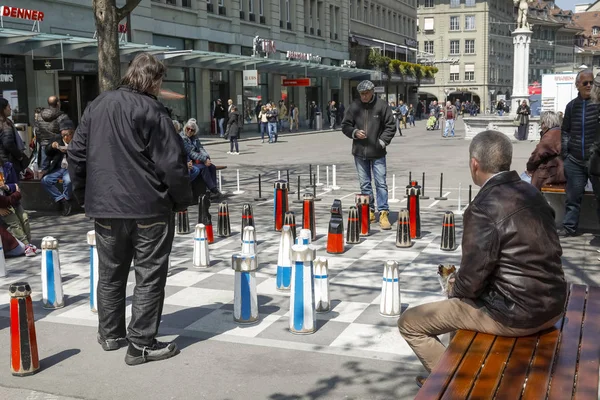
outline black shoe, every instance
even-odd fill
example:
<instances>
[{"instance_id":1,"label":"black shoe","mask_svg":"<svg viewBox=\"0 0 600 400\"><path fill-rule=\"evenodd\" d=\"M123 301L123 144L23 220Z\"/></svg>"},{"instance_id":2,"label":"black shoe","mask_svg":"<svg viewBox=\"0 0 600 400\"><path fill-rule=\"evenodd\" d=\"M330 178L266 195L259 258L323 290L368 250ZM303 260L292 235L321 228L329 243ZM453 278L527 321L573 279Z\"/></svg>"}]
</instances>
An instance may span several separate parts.
<instances>
[{"instance_id":1,"label":"black shoe","mask_svg":"<svg viewBox=\"0 0 600 400\"><path fill-rule=\"evenodd\" d=\"M67 216L70 215L72 208L72 207L69 201L65 199L63 199L61 200L62 214L63 216Z\"/></svg>"},{"instance_id":2,"label":"black shoe","mask_svg":"<svg viewBox=\"0 0 600 400\"><path fill-rule=\"evenodd\" d=\"M578 235L574 232L570 232L565 229L566 228L562 228L558 230L557 233L559 237L565 237L563 238L576 236Z\"/></svg>"},{"instance_id":3,"label":"black shoe","mask_svg":"<svg viewBox=\"0 0 600 400\"><path fill-rule=\"evenodd\" d=\"M124 346L128 343L126 338L108 339L103 339L98 332L97 336L97 340L98 342L102 347L104 351L112 351L117 350Z\"/></svg>"},{"instance_id":4,"label":"black shoe","mask_svg":"<svg viewBox=\"0 0 600 400\"><path fill-rule=\"evenodd\" d=\"M426 381L427 378L422 376L418 376L414 379L416 379L416 382L420 389L423 386Z\"/></svg>"},{"instance_id":5,"label":"black shoe","mask_svg":"<svg viewBox=\"0 0 600 400\"><path fill-rule=\"evenodd\" d=\"M178 354L178 348L175 342L170 342L168 343L155 340L152 346L139 346L131 342L129 344L126 356L125 357L125 363L130 366L139 365L151 361L157 361L170 358Z\"/></svg>"},{"instance_id":6,"label":"black shoe","mask_svg":"<svg viewBox=\"0 0 600 400\"><path fill-rule=\"evenodd\" d=\"M223 198L223 194L217 189L216 188L212 190L211 191L211 200L220 200Z\"/></svg>"}]
</instances>

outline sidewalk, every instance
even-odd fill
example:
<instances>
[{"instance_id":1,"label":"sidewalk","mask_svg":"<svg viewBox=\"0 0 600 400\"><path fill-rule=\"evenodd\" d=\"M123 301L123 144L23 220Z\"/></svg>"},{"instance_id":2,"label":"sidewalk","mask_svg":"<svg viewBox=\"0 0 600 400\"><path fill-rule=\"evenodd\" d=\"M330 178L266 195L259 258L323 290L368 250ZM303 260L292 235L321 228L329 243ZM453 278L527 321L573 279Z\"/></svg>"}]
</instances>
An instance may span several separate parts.
<instances>
[{"instance_id":1,"label":"sidewalk","mask_svg":"<svg viewBox=\"0 0 600 400\"><path fill-rule=\"evenodd\" d=\"M242 142L261 139L261 133L259 132L256 124L245 124L243 130L237 142ZM285 128L281 133L277 133L279 137L306 135L324 133L337 131L338 133L342 128L331 129L315 130L306 128L302 128L298 131L290 132ZM220 138L219 135L200 135L199 137L203 146L220 144L229 142L229 139ZM265 134L265 140L268 140L268 135Z\"/></svg>"}]
</instances>

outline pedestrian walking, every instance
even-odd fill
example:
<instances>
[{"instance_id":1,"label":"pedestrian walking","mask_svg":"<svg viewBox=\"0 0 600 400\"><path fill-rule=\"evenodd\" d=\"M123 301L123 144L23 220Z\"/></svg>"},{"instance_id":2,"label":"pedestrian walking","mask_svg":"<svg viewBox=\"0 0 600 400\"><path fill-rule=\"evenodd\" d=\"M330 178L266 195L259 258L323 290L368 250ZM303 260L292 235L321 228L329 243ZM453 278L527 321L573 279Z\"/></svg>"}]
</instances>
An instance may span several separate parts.
<instances>
[{"instance_id":1,"label":"pedestrian walking","mask_svg":"<svg viewBox=\"0 0 600 400\"><path fill-rule=\"evenodd\" d=\"M443 137L446 138L450 134L451 138L455 136L455 131L454 127L455 125L455 121L457 117L457 110L455 106L449 101L447 101L446 106L443 111L443 117L445 120L445 128L443 133Z\"/></svg>"},{"instance_id":2,"label":"pedestrian walking","mask_svg":"<svg viewBox=\"0 0 600 400\"><path fill-rule=\"evenodd\" d=\"M335 129L337 117L337 114L338 110L336 106L336 102L335 101L331 101L329 108L329 113L330 113L329 117L330 121L330 129Z\"/></svg>"},{"instance_id":3,"label":"pedestrian walking","mask_svg":"<svg viewBox=\"0 0 600 400\"><path fill-rule=\"evenodd\" d=\"M529 124L529 118L531 111L528 105L526 100L524 99L517 110L517 117L519 120L519 125L517 131L517 140L521 141L527 139L527 136Z\"/></svg>"},{"instance_id":4,"label":"pedestrian walking","mask_svg":"<svg viewBox=\"0 0 600 400\"><path fill-rule=\"evenodd\" d=\"M413 126L417 126L415 124L415 110L412 103L411 105L410 103L408 110L408 124Z\"/></svg>"},{"instance_id":5,"label":"pedestrian walking","mask_svg":"<svg viewBox=\"0 0 600 400\"><path fill-rule=\"evenodd\" d=\"M233 106L229 118L227 126L227 135L230 141L230 150L226 154L239 155L238 137L242 129L243 123L242 118L238 110L237 106Z\"/></svg>"},{"instance_id":6,"label":"pedestrian walking","mask_svg":"<svg viewBox=\"0 0 600 400\"><path fill-rule=\"evenodd\" d=\"M166 343L156 340L165 296L165 288L174 233L174 212L186 210L192 200L191 188L183 141L176 132L165 108L157 99L166 70L165 66L151 54L141 52L132 60L119 88L99 95L86 109L68 149L68 169L72 180L74 195L85 208L86 216L94 219L99 265L99 280L97 289L99 326L97 340L105 351L116 350L128 343L125 361L128 365L136 365L151 361L162 360L176 355L178 348L175 342ZM126 331L126 290L130 267L134 256L136 281L132 299L131 320Z\"/></svg>"},{"instance_id":7,"label":"pedestrian walking","mask_svg":"<svg viewBox=\"0 0 600 400\"><path fill-rule=\"evenodd\" d=\"M214 117L216 120L218 125L220 138L223 138L225 133L225 124L228 113L222 103L221 99L217 99L214 111Z\"/></svg>"}]
</instances>

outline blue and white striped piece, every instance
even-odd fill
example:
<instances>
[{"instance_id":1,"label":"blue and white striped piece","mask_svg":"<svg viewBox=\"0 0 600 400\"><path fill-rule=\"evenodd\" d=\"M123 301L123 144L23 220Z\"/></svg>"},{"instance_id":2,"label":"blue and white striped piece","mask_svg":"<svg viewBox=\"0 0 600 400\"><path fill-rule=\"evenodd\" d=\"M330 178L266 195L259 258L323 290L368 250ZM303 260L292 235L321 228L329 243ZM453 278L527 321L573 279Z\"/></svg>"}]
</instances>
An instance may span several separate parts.
<instances>
[{"instance_id":1,"label":"blue and white striped piece","mask_svg":"<svg viewBox=\"0 0 600 400\"><path fill-rule=\"evenodd\" d=\"M315 298L315 309L317 313L325 313L330 311L329 289L328 280L328 260L324 257L317 257L314 263L314 276Z\"/></svg>"},{"instance_id":2,"label":"blue and white striped piece","mask_svg":"<svg viewBox=\"0 0 600 400\"><path fill-rule=\"evenodd\" d=\"M0 239L0 278L5 277L6 275L6 263L4 255L3 246L1 238Z\"/></svg>"},{"instance_id":3,"label":"blue and white striped piece","mask_svg":"<svg viewBox=\"0 0 600 400\"><path fill-rule=\"evenodd\" d=\"M207 237L206 228L204 224L197 224L195 227L194 239L193 256L193 263L194 267L201 268L207 268L210 266L209 245Z\"/></svg>"},{"instance_id":4,"label":"blue and white striped piece","mask_svg":"<svg viewBox=\"0 0 600 400\"><path fill-rule=\"evenodd\" d=\"M401 313L401 295L399 285L399 273L398 264L396 261L388 260L384 266L380 307L380 315L387 317L398 317Z\"/></svg>"},{"instance_id":5,"label":"blue and white striped piece","mask_svg":"<svg viewBox=\"0 0 600 400\"><path fill-rule=\"evenodd\" d=\"M314 281L313 262L316 256L316 251L313 246L301 245L293 245L292 250L293 256L292 260L294 264L292 268L290 306L290 331L295 334L313 334L316 330L316 317L314 291Z\"/></svg>"},{"instance_id":6,"label":"blue and white striped piece","mask_svg":"<svg viewBox=\"0 0 600 400\"><path fill-rule=\"evenodd\" d=\"M58 240L49 236L42 239L42 265L41 269L42 287L42 300L44 308L53 309L64 307L64 299L62 287L62 281L58 248Z\"/></svg>"},{"instance_id":7,"label":"blue and white striped piece","mask_svg":"<svg viewBox=\"0 0 600 400\"><path fill-rule=\"evenodd\" d=\"M87 232L87 241L90 248L90 308L92 312L97 313L98 309L97 293L98 279L99 275L98 266L98 254L96 246L96 242L95 231L91 231Z\"/></svg>"},{"instance_id":8,"label":"blue and white striped piece","mask_svg":"<svg viewBox=\"0 0 600 400\"><path fill-rule=\"evenodd\" d=\"M235 272L234 287L234 309L233 318L236 323L243 324L252 324L259 321L258 300L256 285L256 277L257 261L255 255L234 254L232 257L232 268Z\"/></svg>"},{"instance_id":9,"label":"blue and white striped piece","mask_svg":"<svg viewBox=\"0 0 600 400\"><path fill-rule=\"evenodd\" d=\"M278 257L276 281L276 289L279 291L289 291L291 286L292 262L292 247L294 243L292 231L290 225L284 225L282 229L282 234L280 242Z\"/></svg>"},{"instance_id":10,"label":"blue and white striped piece","mask_svg":"<svg viewBox=\"0 0 600 400\"><path fill-rule=\"evenodd\" d=\"M242 248L241 253L247 255L255 255L257 251L256 234L254 226L246 226L242 234Z\"/></svg>"},{"instance_id":11,"label":"blue and white striped piece","mask_svg":"<svg viewBox=\"0 0 600 400\"><path fill-rule=\"evenodd\" d=\"M311 239L312 235L310 229L301 229L296 239L296 245L307 245L311 244Z\"/></svg>"}]
</instances>

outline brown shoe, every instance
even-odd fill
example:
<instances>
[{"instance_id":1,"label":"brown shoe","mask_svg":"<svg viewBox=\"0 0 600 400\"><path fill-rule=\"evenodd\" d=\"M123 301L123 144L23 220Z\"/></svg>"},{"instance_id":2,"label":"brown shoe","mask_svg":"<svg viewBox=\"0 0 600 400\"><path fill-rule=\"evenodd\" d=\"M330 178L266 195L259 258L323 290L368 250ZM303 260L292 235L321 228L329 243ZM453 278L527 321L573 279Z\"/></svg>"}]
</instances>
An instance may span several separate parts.
<instances>
[{"instance_id":1,"label":"brown shoe","mask_svg":"<svg viewBox=\"0 0 600 400\"><path fill-rule=\"evenodd\" d=\"M375 219L375 214L374 210L371 209L370 212L370 221L371 223L375 222L376 218Z\"/></svg>"},{"instance_id":2,"label":"brown shoe","mask_svg":"<svg viewBox=\"0 0 600 400\"><path fill-rule=\"evenodd\" d=\"M422 376L417 376L416 378L416 382L420 389L425 383L427 378Z\"/></svg>"},{"instance_id":3,"label":"brown shoe","mask_svg":"<svg viewBox=\"0 0 600 400\"><path fill-rule=\"evenodd\" d=\"M391 225L389 221L389 211L380 211L379 222L381 229L386 230L391 230Z\"/></svg>"}]
</instances>

